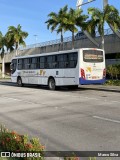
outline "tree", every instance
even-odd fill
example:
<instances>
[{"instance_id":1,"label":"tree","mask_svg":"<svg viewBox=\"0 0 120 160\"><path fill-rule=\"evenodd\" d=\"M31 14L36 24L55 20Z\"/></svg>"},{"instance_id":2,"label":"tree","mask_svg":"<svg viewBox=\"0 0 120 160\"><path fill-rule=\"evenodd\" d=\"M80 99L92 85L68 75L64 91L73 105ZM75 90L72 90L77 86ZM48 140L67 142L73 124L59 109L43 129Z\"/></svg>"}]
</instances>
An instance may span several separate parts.
<instances>
[{"instance_id":1,"label":"tree","mask_svg":"<svg viewBox=\"0 0 120 160\"><path fill-rule=\"evenodd\" d=\"M7 34L9 33L6 33L5 36L5 45L8 52L9 49L10 52L14 50L14 39Z\"/></svg>"},{"instance_id":2,"label":"tree","mask_svg":"<svg viewBox=\"0 0 120 160\"><path fill-rule=\"evenodd\" d=\"M100 10L96 8L89 8L88 10L88 14L92 15L91 16L91 18L88 22L86 29L89 33L92 33L96 31L96 28L101 36L101 48L104 49L104 25L106 21L109 25L113 26L114 30L116 30L120 28L120 18L118 10L113 6L107 5L106 5L103 10L103 11Z\"/></svg>"},{"instance_id":3,"label":"tree","mask_svg":"<svg viewBox=\"0 0 120 160\"><path fill-rule=\"evenodd\" d=\"M75 9L70 8L69 12L67 14L66 20L64 25L64 29L65 31L69 31L72 32L72 48L74 48L74 33L78 31L78 30L77 26L81 27L82 29L85 24L85 20L89 17L85 15L82 15L82 12L84 12L80 9L75 10Z\"/></svg>"},{"instance_id":4,"label":"tree","mask_svg":"<svg viewBox=\"0 0 120 160\"><path fill-rule=\"evenodd\" d=\"M109 65L108 67L107 65L107 74L111 76L110 77L112 78L113 81L114 71L113 65Z\"/></svg>"},{"instance_id":5,"label":"tree","mask_svg":"<svg viewBox=\"0 0 120 160\"><path fill-rule=\"evenodd\" d=\"M4 57L5 51L5 47L6 41L5 43L5 38L2 34L2 32L0 32L0 49L2 62L2 78L5 78L5 70Z\"/></svg>"},{"instance_id":6,"label":"tree","mask_svg":"<svg viewBox=\"0 0 120 160\"><path fill-rule=\"evenodd\" d=\"M28 36L28 33L21 30L21 28L22 28L20 24L17 26L17 28L13 26L9 26L8 29L8 33L7 31L6 36L8 39L8 44L14 44L14 46L16 50L16 56L18 53L19 44L20 45L26 46L25 45L24 39Z\"/></svg>"},{"instance_id":7,"label":"tree","mask_svg":"<svg viewBox=\"0 0 120 160\"><path fill-rule=\"evenodd\" d=\"M58 13L52 12L47 16L50 17L45 23L47 23L47 28L51 30L51 32L56 31L58 35L60 32L61 36L61 47L63 50L63 33L65 30L65 23L67 20L67 14L68 6L67 5L65 6L64 7L60 9Z\"/></svg>"},{"instance_id":8,"label":"tree","mask_svg":"<svg viewBox=\"0 0 120 160\"><path fill-rule=\"evenodd\" d=\"M10 53L13 49L14 51L13 44L8 41L8 37L6 35L4 36L3 37L2 32L0 32L0 48L2 63L2 78L6 77L5 76L5 65L4 60L5 50L8 50L6 51L10 50Z\"/></svg>"}]
</instances>

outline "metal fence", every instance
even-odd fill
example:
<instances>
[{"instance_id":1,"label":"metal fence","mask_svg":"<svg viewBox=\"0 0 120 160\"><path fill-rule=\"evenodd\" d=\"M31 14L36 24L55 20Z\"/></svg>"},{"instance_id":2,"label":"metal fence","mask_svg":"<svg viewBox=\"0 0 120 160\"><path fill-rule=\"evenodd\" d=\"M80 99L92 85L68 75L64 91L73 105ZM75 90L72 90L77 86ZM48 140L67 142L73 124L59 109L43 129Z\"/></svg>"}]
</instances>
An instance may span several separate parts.
<instances>
[{"instance_id":1,"label":"metal fence","mask_svg":"<svg viewBox=\"0 0 120 160\"><path fill-rule=\"evenodd\" d=\"M30 48L42 47L51 45L60 44L61 43L61 39L56 39L58 40L54 40L43 42L30 45L28 45L25 47L20 47L19 50L32 49ZM104 30L104 35L107 35L114 34L112 30L110 29L112 28L109 28ZM72 37L70 36L71 37L67 37L63 39L63 42L68 42L72 41ZM96 33L96 37L99 37L100 35L98 31ZM82 39L82 38L83 37L79 38Z\"/></svg>"}]
</instances>

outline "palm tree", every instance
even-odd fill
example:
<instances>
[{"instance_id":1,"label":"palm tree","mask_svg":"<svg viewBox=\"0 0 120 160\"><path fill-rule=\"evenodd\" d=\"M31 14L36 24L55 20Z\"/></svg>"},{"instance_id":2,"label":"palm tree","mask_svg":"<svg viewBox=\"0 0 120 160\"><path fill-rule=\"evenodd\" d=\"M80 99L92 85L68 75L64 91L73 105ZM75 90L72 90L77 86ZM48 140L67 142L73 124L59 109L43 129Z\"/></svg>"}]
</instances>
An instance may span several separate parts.
<instances>
[{"instance_id":1,"label":"palm tree","mask_svg":"<svg viewBox=\"0 0 120 160\"><path fill-rule=\"evenodd\" d=\"M78 31L77 25L78 26L82 28L84 27L85 23L85 22L88 17L87 15L82 15L82 12L84 12L80 9L75 10L75 9L70 8L70 9L67 15L67 20L65 26L65 31L67 31L67 30L72 32L72 48L74 48L74 33Z\"/></svg>"},{"instance_id":2,"label":"palm tree","mask_svg":"<svg viewBox=\"0 0 120 160\"><path fill-rule=\"evenodd\" d=\"M14 43L9 42L7 35L3 36L1 31L0 33L0 48L2 63L2 78L6 77L5 76L5 65L4 60L5 50L8 50L6 51L10 50L10 53L13 49L14 51L13 44Z\"/></svg>"},{"instance_id":3,"label":"palm tree","mask_svg":"<svg viewBox=\"0 0 120 160\"><path fill-rule=\"evenodd\" d=\"M45 23L47 23L47 28L51 30L51 32L56 31L58 35L60 32L61 36L61 50L63 47L63 33L65 30L65 23L67 20L67 16L66 18L67 14L68 6L67 5L65 6L64 7L60 9L58 13L52 12L47 16L50 17Z\"/></svg>"},{"instance_id":4,"label":"palm tree","mask_svg":"<svg viewBox=\"0 0 120 160\"><path fill-rule=\"evenodd\" d=\"M9 36L8 31L5 35L5 45L8 52L8 49L11 53L14 49L14 39L13 38Z\"/></svg>"},{"instance_id":5,"label":"palm tree","mask_svg":"<svg viewBox=\"0 0 120 160\"><path fill-rule=\"evenodd\" d=\"M6 41L5 43L5 38L2 34L2 32L0 32L0 49L2 62L2 78L5 78L5 70L4 57L5 51L5 47Z\"/></svg>"},{"instance_id":6,"label":"palm tree","mask_svg":"<svg viewBox=\"0 0 120 160\"><path fill-rule=\"evenodd\" d=\"M91 16L91 18L88 22L88 26L87 24L86 30L90 33L95 32L96 28L101 36L102 41L101 44L101 48L104 49L104 25L106 21L109 25L110 25L114 27L115 30L119 29L120 25L120 18L118 10L113 6L107 5L106 5L103 10L103 11L100 10L96 8L90 8L89 7L88 12Z\"/></svg>"},{"instance_id":7,"label":"palm tree","mask_svg":"<svg viewBox=\"0 0 120 160\"><path fill-rule=\"evenodd\" d=\"M17 28L13 26L9 26L8 29L8 31L6 35L8 37L9 41L9 43L11 43L12 44L13 42L16 50L16 56L18 53L19 44L20 45L26 46L25 45L24 39L28 36L28 33L21 30L21 26L20 23L17 27Z\"/></svg>"}]
</instances>

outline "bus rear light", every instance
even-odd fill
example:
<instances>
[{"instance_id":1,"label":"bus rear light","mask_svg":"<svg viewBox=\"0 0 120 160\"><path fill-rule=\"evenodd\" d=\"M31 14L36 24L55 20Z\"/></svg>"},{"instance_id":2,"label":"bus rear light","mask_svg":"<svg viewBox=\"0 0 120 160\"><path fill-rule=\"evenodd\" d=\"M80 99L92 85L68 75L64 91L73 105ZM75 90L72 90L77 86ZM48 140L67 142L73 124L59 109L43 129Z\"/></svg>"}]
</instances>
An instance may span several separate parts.
<instances>
[{"instance_id":1,"label":"bus rear light","mask_svg":"<svg viewBox=\"0 0 120 160\"><path fill-rule=\"evenodd\" d=\"M103 72L103 78L107 77L106 76L106 69L104 69Z\"/></svg>"},{"instance_id":2,"label":"bus rear light","mask_svg":"<svg viewBox=\"0 0 120 160\"><path fill-rule=\"evenodd\" d=\"M81 67L81 78L85 79L85 72Z\"/></svg>"}]
</instances>

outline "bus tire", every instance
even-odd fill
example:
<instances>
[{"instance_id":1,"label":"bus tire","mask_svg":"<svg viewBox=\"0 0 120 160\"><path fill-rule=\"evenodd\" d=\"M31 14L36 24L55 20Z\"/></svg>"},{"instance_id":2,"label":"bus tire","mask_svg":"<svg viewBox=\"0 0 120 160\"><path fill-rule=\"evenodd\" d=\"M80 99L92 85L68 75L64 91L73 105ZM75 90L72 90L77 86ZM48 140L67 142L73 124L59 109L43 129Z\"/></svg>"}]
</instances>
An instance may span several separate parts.
<instances>
[{"instance_id":1,"label":"bus tire","mask_svg":"<svg viewBox=\"0 0 120 160\"><path fill-rule=\"evenodd\" d=\"M55 82L54 78L50 78L48 82L48 86L50 90L55 90L56 88Z\"/></svg>"},{"instance_id":2,"label":"bus tire","mask_svg":"<svg viewBox=\"0 0 120 160\"><path fill-rule=\"evenodd\" d=\"M20 87L24 86L23 85L21 77L18 77L17 80L17 85Z\"/></svg>"}]
</instances>

